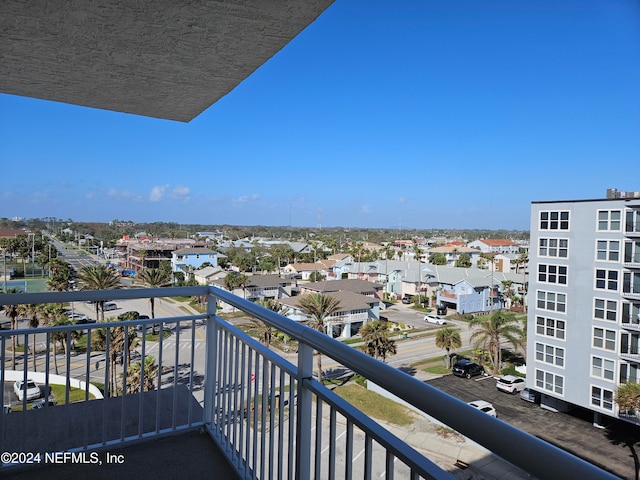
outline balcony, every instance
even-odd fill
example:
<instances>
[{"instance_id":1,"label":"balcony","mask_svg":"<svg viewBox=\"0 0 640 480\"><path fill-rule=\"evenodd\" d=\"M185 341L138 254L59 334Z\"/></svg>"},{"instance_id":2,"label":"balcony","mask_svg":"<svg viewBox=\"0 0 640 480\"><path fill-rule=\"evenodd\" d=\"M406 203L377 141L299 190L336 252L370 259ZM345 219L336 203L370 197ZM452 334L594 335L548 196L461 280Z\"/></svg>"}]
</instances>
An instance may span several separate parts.
<instances>
[{"instance_id":1,"label":"balcony","mask_svg":"<svg viewBox=\"0 0 640 480\"><path fill-rule=\"evenodd\" d=\"M630 360L634 362L640 362L640 349L636 346L621 345L621 349L620 356L625 359Z\"/></svg>"},{"instance_id":2,"label":"balcony","mask_svg":"<svg viewBox=\"0 0 640 480\"><path fill-rule=\"evenodd\" d=\"M616 478L603 470L471 407L465 403L325 335L213 286L176 288L0 295L2 305L67 303L85 301L126 300L193 296L209 298L205 314L0 331L0 390L6 393L15 378L34 378L46 393L55 387L57 404L34 411L25 398L9 413L0 415L0 452L66 452L79 458L106 458L106 453L120 453L129 460L112 474L136 477L140 480L170 476L171 469L183 464L175 476L210 477L213 470L223 478L334 478L403 478L452 479L459 468L474 468L466 462L446 463L426 456L350 404L314 378L314 350L364 377L412 408L458 432L481 447L484 457L496 456L538 478ZM216 315L218 303L225 303L284 332L298 344L296 353L282 357ZM92 465L44 465L36 472L50 478L83 477ZM0 467L1 477L34 478L34 466L4 462ZM85 349L55 351L52 346L74 340ZM135 335L139 340L135 348L124 348ZM11 351L13 339L19 340L22 350ZM143 335L157 323L157 336ZM130 459L145 459L143 468ZM134 368L149 363L157 369Z\"/></svg>"}]
</instances>

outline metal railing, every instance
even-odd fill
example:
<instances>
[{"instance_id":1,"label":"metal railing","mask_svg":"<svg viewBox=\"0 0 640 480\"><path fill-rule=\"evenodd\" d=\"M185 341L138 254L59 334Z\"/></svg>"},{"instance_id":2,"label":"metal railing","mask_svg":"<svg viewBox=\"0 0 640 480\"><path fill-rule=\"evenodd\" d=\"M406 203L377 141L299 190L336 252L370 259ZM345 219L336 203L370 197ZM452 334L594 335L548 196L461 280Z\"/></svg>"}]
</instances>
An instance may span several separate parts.
<instances>
[{"instance_id":1,"label":"metal railing","mask_svg":"<svg viewBox=\"0 0 640 480\"><path fill-rule=\"evenodd\" d=\"M52 337L80 330L88 337L96 336L102 328L107 341L102 352L87 338L85 352L64 354L65 381L64 394L67 405L42 409L53 415L60 408L79 408L84 413L76 418L78 431L71 446L53 437L55 451L99 448L201 427L205 428L242 478L372 478L421 478L450 479L454 477L314 378L314 351L331 358L348 370L360 375L504 459L539 478L616 478L579 458L470 407L463 402L323 334L213 286L173 288L0 295L0 304L34 304L188 296L208 297L207 314L9 331L0 331L0 385L4 392L11 336L21 337L24 352L17 369L23 380L32 375L29 350L24 347L32 334L44 336L44 350L32 353L40 359L45 389L52 384L51 360L56 354L50 347ZM217 316L217 306L224 303L286 334L296 342L297 352L285 358ZM31 421L42 421L41 412L27 411L0 416L2 450L15 447L38 451L29 434ZM137 325L151 327L158 322L161 332L155 340L142 335L136 348L118 355L109 342L123 341L126 346ZM133 387L127 379L135 375L135 369L126 368L139 361L142 365L153 354L158 370L151 373L155 381L149 391L144 392L144 372ZM98 368L105 399L91 399L90 382L95 382L94 364L103 358L104 370ZM206 358L198 361L195 355L199 322L204 322ZM72 378L82 394L79 403L71 403ZM170 330L172 336L164 338L163 331ZM28 402L23 399L22 408L27 409Z\"/></svg>"}]
</instances>

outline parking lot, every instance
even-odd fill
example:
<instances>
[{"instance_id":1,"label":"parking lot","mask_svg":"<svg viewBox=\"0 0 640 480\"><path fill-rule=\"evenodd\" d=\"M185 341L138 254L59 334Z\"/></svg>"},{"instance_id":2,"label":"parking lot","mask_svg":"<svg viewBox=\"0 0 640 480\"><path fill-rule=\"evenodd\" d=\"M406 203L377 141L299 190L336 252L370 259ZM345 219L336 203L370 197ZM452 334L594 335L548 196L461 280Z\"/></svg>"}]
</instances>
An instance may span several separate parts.
<instances>
[{"instance_id":1,"label":"parking lot","mask_svg":"<svg viewBox=\"0 0 640 480\"><path fill-rule=\"evenodd\" d=\"M538 405L521 400L519 396L501 392L496 389L496 379L490 376L476 377L469 379L448 375L426 382L431 385L465 402L476 400L486 400L494 405L499 419L576 455L622 478L635 480L637 467L635 460L639 452L635 449L640 449L640 428L627 423L613 420L607 428L597 428L592 425L593 418L591 413L578 409L570 413L556 413L542 408Z\"/></svg>"}]
</instances>

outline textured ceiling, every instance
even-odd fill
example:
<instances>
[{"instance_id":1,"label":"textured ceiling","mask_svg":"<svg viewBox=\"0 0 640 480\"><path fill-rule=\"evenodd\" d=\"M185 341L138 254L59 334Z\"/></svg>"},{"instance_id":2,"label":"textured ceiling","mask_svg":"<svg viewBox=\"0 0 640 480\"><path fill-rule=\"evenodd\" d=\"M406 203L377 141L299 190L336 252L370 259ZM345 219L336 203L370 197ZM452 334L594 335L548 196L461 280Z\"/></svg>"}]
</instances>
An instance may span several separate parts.
<instances>
[{"instance_id":1,"label":"textured ceiling","mask_svg":"<svg viewBox=\"0 0 640 480\"><path fill-rule=\"evenodd\" d=\"M229 92L282 48L326 9L334 0L263 0L241 1L137 0L73 0L64 2L37 0L1 0L0 5L0 92L5 93L172 120L189 121Z\"/></svg>"}]
</instances>

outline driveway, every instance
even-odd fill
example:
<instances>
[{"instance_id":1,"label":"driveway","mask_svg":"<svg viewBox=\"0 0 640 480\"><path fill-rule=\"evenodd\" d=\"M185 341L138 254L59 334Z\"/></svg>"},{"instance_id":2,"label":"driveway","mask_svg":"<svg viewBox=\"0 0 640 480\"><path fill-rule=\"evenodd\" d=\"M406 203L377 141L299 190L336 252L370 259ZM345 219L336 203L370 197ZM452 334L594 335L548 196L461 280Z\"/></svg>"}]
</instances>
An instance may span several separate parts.
<instances>
[{"instance_id":1,"label":"driveway","mask_svg":"<svg viewBox=\"0 0 640 480\"><path fill-rule=\"evenodd\" d=\"M592 425L592 414L585 410L577 409L569 413L557 413L544 409L537 405L521 400L518 395L511 395L497 390L495 377L475 377L469 380L451 375L426 381L431 385L465 402L476 400L485 400L491 402L496 409L499 419L565 450L622 478L636 480L637 460L640 450L640 427L611 419L611 424L605 428L597 428Z\"/></svg>"}]
</instances>

